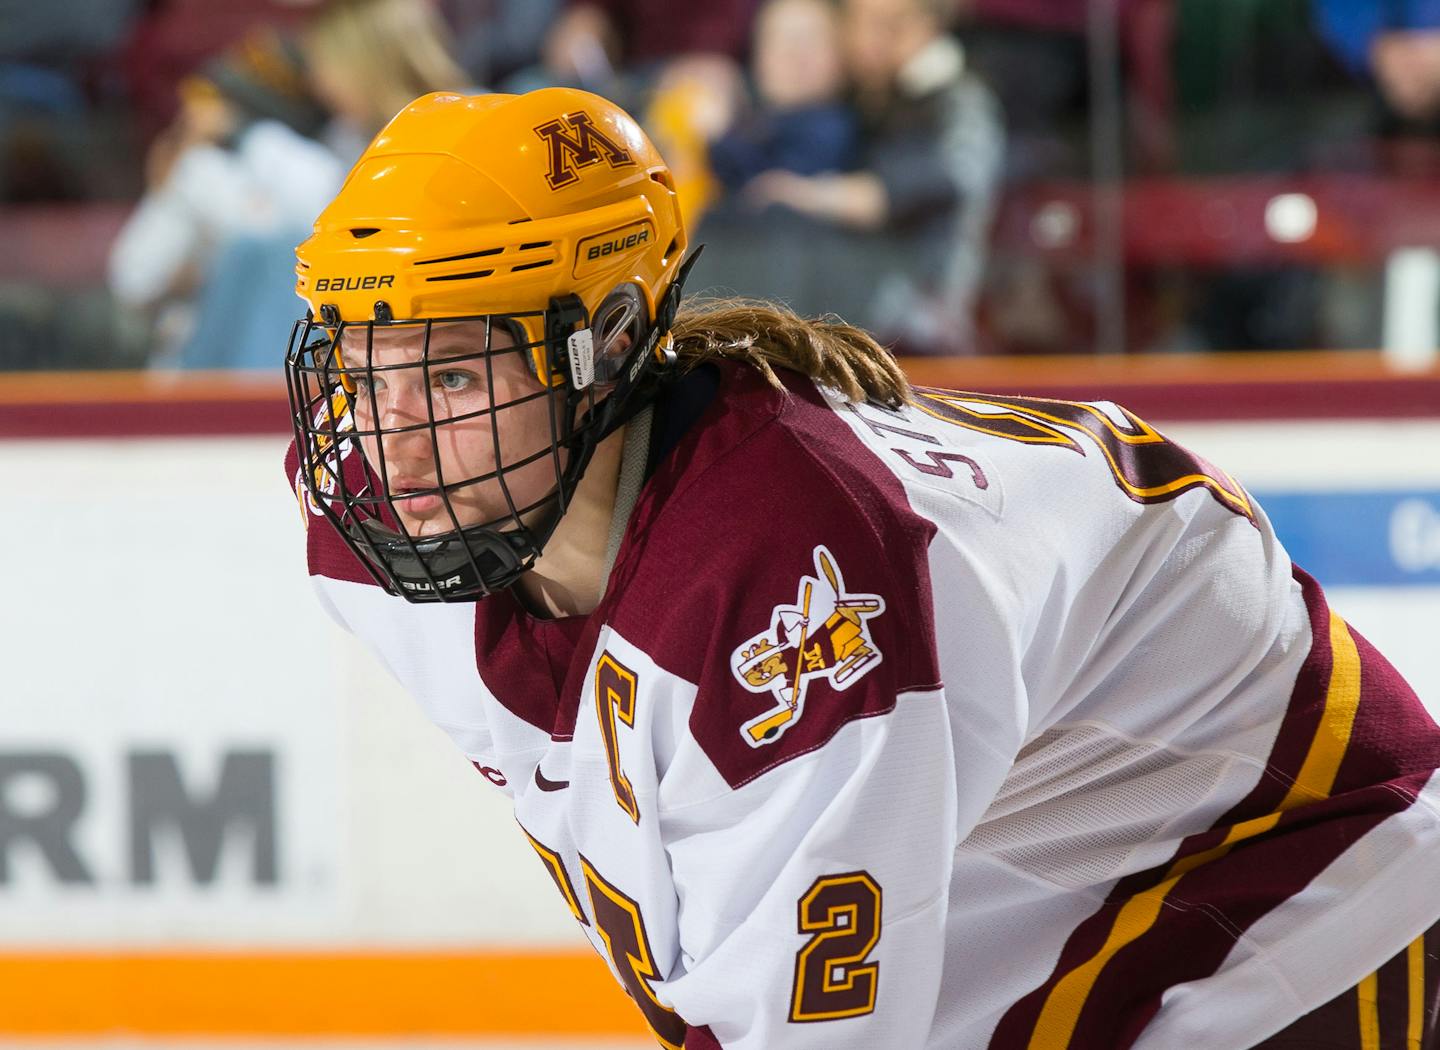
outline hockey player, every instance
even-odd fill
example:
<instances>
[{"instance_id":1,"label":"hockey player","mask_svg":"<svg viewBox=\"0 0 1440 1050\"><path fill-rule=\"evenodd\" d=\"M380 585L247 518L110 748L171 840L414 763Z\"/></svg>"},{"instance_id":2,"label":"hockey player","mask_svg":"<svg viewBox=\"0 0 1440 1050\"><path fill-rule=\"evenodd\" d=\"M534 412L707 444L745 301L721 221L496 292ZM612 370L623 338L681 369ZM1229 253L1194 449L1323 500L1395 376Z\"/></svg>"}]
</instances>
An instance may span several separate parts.
<instances>
[{"instance_id":1,"label":"hockey player","mask_svg":"<svg viewBox=\"0 0 1440 1050\"><path fill-rule=\"evenodd\" d=\"M1289 561L1262 511L1236 481L1114 404L912 389L883 349L860 330L749 302L680 308L689 249L666 166L630 117L595 95L557 89L520 96L427 95L377 137L298 253L299 293L311 307L287 358L297 440L288 465L307 522L310 571L329 614L370 646L477 767L503 790L562 899L666 1048L850 1050L1053 1048L1429 1047L1434 1040L1440 876L1440 732L1404 682Z\"/></svg>"}]
</instances>

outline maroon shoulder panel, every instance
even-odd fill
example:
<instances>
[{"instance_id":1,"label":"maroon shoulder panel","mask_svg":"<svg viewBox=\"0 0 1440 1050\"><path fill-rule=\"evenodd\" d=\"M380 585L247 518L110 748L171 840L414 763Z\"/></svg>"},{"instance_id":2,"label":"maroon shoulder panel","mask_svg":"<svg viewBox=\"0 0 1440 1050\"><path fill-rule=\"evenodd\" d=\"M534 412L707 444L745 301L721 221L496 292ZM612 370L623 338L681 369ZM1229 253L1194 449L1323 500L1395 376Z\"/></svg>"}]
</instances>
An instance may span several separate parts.
<instances>
[{"instance_id":1,"label":"maroon shoulder panel","mask_svg":"<svg viewBox=\"0 0 1440 1050\"><path fill-rule=\"evenodd\" d=\"M689 728L730 785L739 786L790 759L818 748L853 719L884 714L893 708L898 692L938 684L926 551L933 527L910 509L901 484L874 458L807 380L791 376L788 394L772 389L750 367L727 366L718 398L652 478L635 511L611 586L620 596L608 611L610 623L668 670L700 686Z\"/></svg>"}]
</instances>

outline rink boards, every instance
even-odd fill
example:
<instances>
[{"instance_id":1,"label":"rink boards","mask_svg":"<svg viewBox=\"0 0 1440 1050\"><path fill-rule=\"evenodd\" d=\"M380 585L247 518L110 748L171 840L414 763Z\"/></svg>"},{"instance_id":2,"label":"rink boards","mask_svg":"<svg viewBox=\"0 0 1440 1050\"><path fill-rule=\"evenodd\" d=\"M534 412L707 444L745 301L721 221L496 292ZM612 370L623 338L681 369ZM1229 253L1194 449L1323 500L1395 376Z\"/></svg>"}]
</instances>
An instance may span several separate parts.
<instances>
[{"instance_id":1,"label":"rink boards","mask_svg":"<svg viewBox=\"0 0 1440 1050\"><path fill-rule=\"evenodd\" d=\"M305 579L300 518L280 467L285 440L269 415L265 426L184 427L160 437L26 435L0 440L0 466L14 496L5 526L8 570L0 617L7 676L0 703L0 903L0 1038L107 1033L244 1035L635 1036L641 1021L586 946L510 816L507 801L463 760L371 660L322 616ZM1397 664L1433 708L1440 708L1440 455L1440 417L1282 421L1167 419L1152 411L1151 422L1228 470L1262 500L1293 556L1324 583L1338 609Z\"/></svg>"}]
</instances>

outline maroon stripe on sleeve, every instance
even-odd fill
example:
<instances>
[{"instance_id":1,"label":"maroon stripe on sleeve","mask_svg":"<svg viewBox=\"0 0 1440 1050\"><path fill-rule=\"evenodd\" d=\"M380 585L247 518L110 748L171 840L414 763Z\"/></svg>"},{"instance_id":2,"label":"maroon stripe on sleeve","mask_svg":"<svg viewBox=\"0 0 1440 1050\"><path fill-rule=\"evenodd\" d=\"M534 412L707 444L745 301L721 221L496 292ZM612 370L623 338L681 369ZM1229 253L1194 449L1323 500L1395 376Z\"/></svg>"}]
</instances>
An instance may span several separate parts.
<instances>
[{"instance_id":1,"label":"maroon stripe on sleeve","mask_svg":"<svg viewBox=\"0 0 1440 1050\"><path fill-rule=\"evenodd\" d=\"M1160 880L1160 870L1135 874L1121 881L1099 909L1076 927L1067 940L1052 972L1045 982L1015 1002L1002 1018L996 1028L989 1045L990 1050L1026 1050L1047 999L1059 981L1097 954L1105 943L1120 908L1128 897L1151 887Z\"/></svg>"},{"instance_id":2,"label":"maroon stripe on sleeve","mask_svg":"<svg viewBox=\"0 0 1440 1050\"><path fill-rule=\"evenodd\" d=\"M1407 687L1375 651L1357 637L1362 669L1361 703L1341 772L1329 798L1289 810L1267 832L1236 843L1226 852L1184 874L1169 891L1157 920L1148 930L1109 959L1092 986L1069 1045L1077 1050L1111 1050L1131 1045L1159 1008L1167 988L1215 973L1242 932L1280 903L1300 892L1337 857L1386 818L1407 808L1435 770L1440 737ZM1262 779L1209 830L1184 840L1170 863L1120 880L1103 905L1072 932L1049 979L1009 1009L990 1044L995 1050L1027 1047L1048 996L1065 976L1095 956L1106 940L1122 907L1135 895L1158 887L1172 872L1175 861L1221 846L1232 826L1276 812L1296 778L1323 717L1333 657L1329 637L1329 608L1317 584L1299 569L1295 570L1314 635L1311 649L1297 677ZM1418 743L1399 740L1403 734L1418 734Z\"/></svg>"},{"instance_id":3,"label":"maroon stripe on sleeve","mask_svg":"<svg viewBox=\"0 0 1440 1050\"><path fill-rule=\"evenodd\" d=\"M1273 908L1301 892L1337 858L1387 818L1406 809L1432 774L1424 773L1337 796L1289 811L1270 832L1239 844L1223 856L1184 875L1171 891L1157 921L1146 933L1112 957L1096 981L1076 1029L1072 1048L1129 1047L1160 1007L1163 993L1175 984L1198 980L1217 972L1240 936ZM1384 861L1376 857L1376 874Z\"/></svg>"}]
</instances>

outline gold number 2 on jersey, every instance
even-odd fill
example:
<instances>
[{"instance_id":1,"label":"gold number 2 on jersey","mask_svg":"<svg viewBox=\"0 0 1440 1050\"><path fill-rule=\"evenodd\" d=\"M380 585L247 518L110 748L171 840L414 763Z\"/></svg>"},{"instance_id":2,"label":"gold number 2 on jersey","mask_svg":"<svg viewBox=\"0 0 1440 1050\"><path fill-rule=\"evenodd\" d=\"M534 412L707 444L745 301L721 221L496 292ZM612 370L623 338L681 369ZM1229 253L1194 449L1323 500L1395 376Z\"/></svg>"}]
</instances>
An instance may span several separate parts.
<instances>
[{"instance_id":1,"label":"gold number 2 on jersey","mask_svg":"<svg viewBox=\"0 0 1440 1050\"><path fill-rule=\"evenodd\" d=\"M814 934L797 954L790 1017L791 1022L827 1021L866 1015L875 1010L880 963L864 961L879 941L881 931L882 889L866 871L856 872L820 877L798 901L798 932Z\"/></svg>"}]
</instances>

